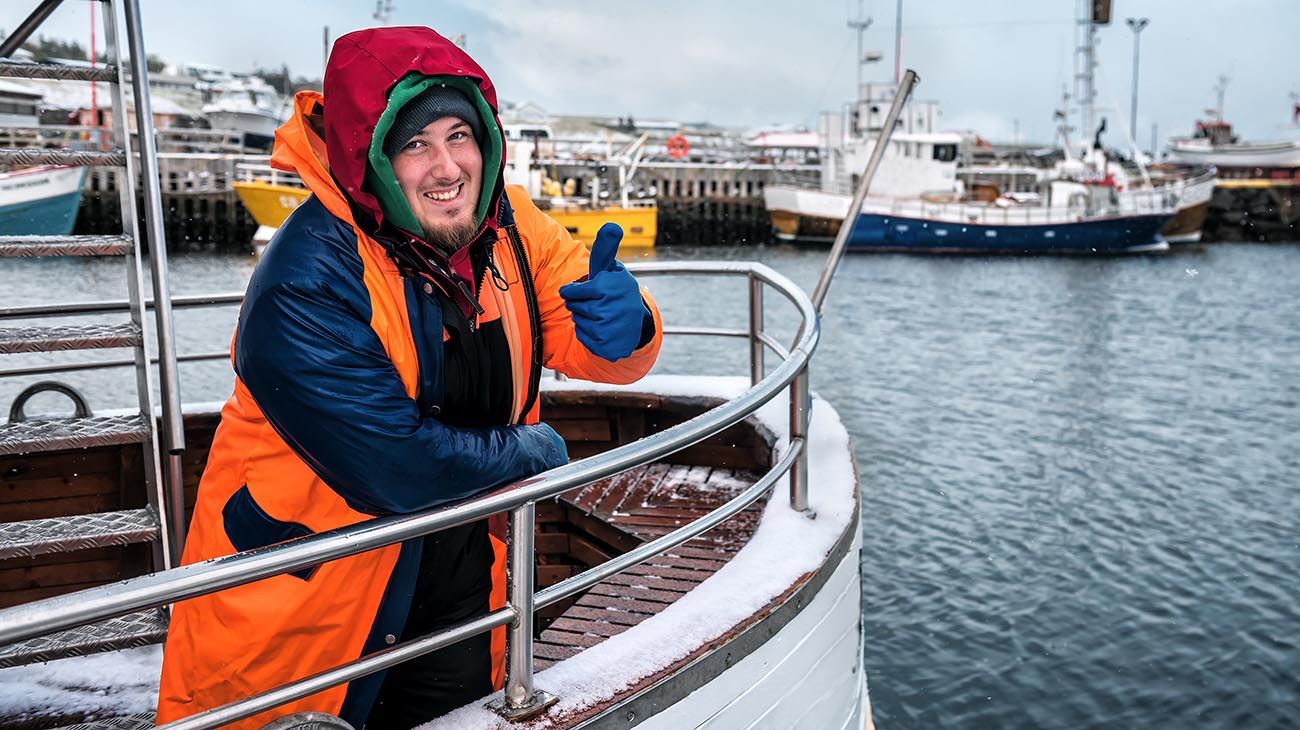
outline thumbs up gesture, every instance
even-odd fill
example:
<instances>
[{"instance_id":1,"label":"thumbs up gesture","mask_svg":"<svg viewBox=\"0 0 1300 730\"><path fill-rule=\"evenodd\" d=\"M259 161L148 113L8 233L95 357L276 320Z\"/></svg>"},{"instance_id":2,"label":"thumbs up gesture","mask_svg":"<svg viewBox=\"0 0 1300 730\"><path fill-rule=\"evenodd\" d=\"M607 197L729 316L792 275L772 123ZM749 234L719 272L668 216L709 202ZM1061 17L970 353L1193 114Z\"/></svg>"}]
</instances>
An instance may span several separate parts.
<instances>
[{"instance_id":1,"label":"thumbs up gesture","mask_svg":"<svg viewBox=\"0 0 1300 730\"><path fill-rule=\"evenodd\" d=\"M592 353L610 362L626 358L651 338L654 330L652 316L642 300L636 280L615 257L624 231L617 224L606 222L598 232L591 249L587 278L560 287L559 292L572 316L578 340ZM650 337L645 336L648 321Z\"/></svg>"}]
</instances>

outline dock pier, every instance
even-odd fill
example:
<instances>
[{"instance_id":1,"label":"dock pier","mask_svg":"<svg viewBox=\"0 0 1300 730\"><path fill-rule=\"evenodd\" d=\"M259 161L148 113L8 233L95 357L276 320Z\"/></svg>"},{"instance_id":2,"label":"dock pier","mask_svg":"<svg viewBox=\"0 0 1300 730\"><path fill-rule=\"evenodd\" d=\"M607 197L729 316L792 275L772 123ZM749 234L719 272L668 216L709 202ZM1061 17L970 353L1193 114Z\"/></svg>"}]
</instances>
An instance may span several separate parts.
<instances>
[{"instance_id":1,"label":"dock pier","mask_svg":"<svg viewBox=\"0 0 1300 730\"><path fill-rule=\"evenodd\" d=\"M762 198L763 186L776 182L815 185L816 168L793 170L768 164L665 163L648 162L637 176L635 197L656 197L658 208L659 245L758 245L774 240ZM240 165L267 165L268 156L253 154L173 152L158 155L167 244L172 251L251 251L251 240L257 226L230 185L241 178ZM121 230L118 196L120 170L107 168L89 171L76 228L77 233L106 233ZM547 170L562 180L569 176L581 181L577 195L589 194L583 187L593 175L593 163L554 164Z\"/></svg>"}]
</instances>

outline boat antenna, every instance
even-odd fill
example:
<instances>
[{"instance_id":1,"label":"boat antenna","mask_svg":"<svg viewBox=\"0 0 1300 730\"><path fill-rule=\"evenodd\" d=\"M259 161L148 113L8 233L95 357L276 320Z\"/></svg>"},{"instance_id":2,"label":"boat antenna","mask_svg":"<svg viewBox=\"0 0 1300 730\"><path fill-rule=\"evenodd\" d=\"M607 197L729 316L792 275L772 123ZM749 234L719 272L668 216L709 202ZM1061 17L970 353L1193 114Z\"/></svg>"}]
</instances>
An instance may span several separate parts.
<instances>
[{"instance_id":1,"label":"boat antenna","mask_svg":"<svg viewBox=\"0 0 1300 730\"><path fill-rule=\"evenodd\" d=\"M1215 115L1217 121L1222 122L1224 118L1223 114L1224 106L1224 100L1229 79L1226 75L1220 75L1214 88L1216 95L1216 100Z\"/></svg>"},{"instance_id":2,"label":"boat antenna","mask_svg":"<svg viewBox=\"0 0 1300 730\"><path fill-rule=\"evenodd\" d=\"M872 180L877 171L896 126L903 107L919 78L912 69L908 69L903 76L882 127L846 215L840 226L828 257L812 295L812 301L819 314L828 291L830 283L847 246L849 235L858 218Z\"/></svg>"}]
</instances>

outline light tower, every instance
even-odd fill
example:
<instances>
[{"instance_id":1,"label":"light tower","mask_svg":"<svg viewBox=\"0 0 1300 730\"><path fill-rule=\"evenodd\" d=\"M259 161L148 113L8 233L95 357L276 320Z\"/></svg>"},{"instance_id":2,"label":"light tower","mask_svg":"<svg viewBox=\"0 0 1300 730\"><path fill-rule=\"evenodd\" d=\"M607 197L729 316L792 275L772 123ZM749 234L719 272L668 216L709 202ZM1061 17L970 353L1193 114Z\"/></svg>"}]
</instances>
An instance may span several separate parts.
<instances>
[{"instance_id":1,"label":"light tower","mask_svg":"<svg viewBox=\"0 0 1300 730\"><path fill-rule=\"evenodd\" d=\"M1126 19L1127 26L1133 31L1134 41L1132 83L1132 92L1130 116L1129 134L1134 140L1136 145L1136 127L1138 95L1140 33L1149 23L1148 18L1140 18L1136 19L1131 17Z\"/></svg>"}]
</instances>

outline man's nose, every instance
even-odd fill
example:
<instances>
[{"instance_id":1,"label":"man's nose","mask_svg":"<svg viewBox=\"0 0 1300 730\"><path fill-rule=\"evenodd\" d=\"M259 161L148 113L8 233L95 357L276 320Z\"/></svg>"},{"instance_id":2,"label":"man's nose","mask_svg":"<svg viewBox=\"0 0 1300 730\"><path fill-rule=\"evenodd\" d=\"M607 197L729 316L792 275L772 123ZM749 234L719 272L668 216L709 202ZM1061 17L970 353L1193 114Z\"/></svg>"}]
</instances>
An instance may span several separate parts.
<instances>
[{"instance_id":1,"label":"man's nose","mask_svg":"<svg viewBox=\"0 0 1300 730\"><path fill-rule=\"evenodd\" d=\"M460 169L453 158L446 144L432 144L431 149L432 162L430 169L431 175L440 180L454 180L460 178Z\"/></svg>"}]
</instances>

